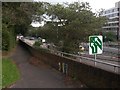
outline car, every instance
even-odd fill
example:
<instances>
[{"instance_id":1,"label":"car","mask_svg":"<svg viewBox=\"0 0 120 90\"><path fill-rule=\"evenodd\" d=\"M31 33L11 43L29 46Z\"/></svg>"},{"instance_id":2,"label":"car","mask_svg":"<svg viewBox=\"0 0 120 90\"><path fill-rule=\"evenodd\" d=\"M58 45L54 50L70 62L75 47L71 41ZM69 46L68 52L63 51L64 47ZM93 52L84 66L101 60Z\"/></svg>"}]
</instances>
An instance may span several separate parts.
<instances>
[{"instance_id":1,"label":"car","mask_svg":"<svg viewBox=\"0 0 120 90\"><path fill-rule=\"evenodd\" d=\"M29 40L34 40L35 38L34 37L30 37Z\"/></svg>"}]
</instances>

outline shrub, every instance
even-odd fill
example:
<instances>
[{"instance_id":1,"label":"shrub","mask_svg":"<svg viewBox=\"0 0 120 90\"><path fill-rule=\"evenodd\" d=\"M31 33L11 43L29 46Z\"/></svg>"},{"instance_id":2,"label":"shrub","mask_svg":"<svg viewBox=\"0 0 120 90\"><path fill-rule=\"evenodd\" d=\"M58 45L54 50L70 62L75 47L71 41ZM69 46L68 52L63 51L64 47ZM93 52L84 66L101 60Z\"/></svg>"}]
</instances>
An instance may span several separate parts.
<instances>
[{"instance_id":1,"label":"shrub","mask_svg":"<svg viewBox=\"0 0 120 90\"><path fill-rule=\"evenodd\" d=\"M39 47L42 43L40 41L36 41L33 46L35 46Z\"/></svg>"},{"instance_id":2,"label":"shrub","mask_svg":"<svg viewBox=\"0 0 120 90\"><path fill-rule=\"evenodd\" d=\"M2 50L4 50L8 51L9 50L10 42L9 44L10 40L10 38L9 40L10 36L9 32L5 29L3 30L2 31Z\"/></svg>"},{"instance_id":3,"label":"shrub","mask_svg":"<svg viewBox=\"0 0 120 90\"><path fill-rule=\"evenodd\" d=\"M15 40L15 36L14 31L10 29L11 30L7 31L9 30L4 28L2 31L2 50L4 51L8 51L12 49L13 48L14 48L16 41Z\"/></svg>"}]
</instances>

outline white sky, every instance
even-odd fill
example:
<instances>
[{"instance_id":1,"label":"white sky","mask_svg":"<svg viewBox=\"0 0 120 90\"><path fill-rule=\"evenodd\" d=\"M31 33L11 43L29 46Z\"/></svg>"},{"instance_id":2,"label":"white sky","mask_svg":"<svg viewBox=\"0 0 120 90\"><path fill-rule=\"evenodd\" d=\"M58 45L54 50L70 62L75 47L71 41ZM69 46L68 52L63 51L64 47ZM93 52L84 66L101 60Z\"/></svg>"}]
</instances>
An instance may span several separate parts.
<instances>
[{"instance_id":1,"label":"white sky","mask_svg":"<svg viewBox=\"0 0 120 90\"><path fill-rule=\"evenodd\" d=\"M90 5L92 9L92 11L96 11L97 9L97 11L102 8L104 9L108 9L114 7L115 7L115 3L119 1L120 1L120 0L34 0L36 1L40 1L49 2L56 3L69 2L69 3L77 1L84 2L89 2Z\"/></svg>"},{"instance_id":2,"label":"white sky","mask_svg":"<svg viewBox=\"0 0 120 90\"><path fill-rule=\"evenodd\" d=\"M45 2L58 3L68 2L71 3L76 1L83 2L88 2L89 3L91 7L93 12L95 12L99 10L100 9L107 9L115 7L115 3L119 1L120 1L120 0L33 0L36 1L41 1ZM37 23L32 26L37 27L38 27L43 25L44 23L39 24L41 23Z\"/></svg>"}]
</instances>

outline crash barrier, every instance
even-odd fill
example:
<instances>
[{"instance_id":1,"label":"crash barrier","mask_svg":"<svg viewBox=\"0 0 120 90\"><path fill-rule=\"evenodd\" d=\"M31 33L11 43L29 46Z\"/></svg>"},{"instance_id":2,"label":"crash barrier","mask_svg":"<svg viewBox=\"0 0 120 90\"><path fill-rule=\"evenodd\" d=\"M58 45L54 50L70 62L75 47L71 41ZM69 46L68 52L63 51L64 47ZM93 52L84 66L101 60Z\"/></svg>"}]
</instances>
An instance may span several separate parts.
<instances>
[{"instance_id":1,"label":"crash barrier","mask_svg":"<svg viewBox=\"0 0 120 90\"><path fill-rule=\"evenodd\" d=\"M114 87L120 88L120 74L119 74L112 72L107 71L93 66L88 65L84 63L75 61L73 56L66 57L68 56L66 54L66 56L60 53L56 54L54 53L56 52L45 49L32 47L27 44L24 42L20 40L19 41L20 45L22 46L30 52L31 54L32 55L37 58L44 61L44 62L48 64L54 68L65 74L67 76L71 76L73 79L78 80L79 80L88 86L88 87L97 88L105 87L110 88L116 88Z\"/></svg>"}]
</instances>

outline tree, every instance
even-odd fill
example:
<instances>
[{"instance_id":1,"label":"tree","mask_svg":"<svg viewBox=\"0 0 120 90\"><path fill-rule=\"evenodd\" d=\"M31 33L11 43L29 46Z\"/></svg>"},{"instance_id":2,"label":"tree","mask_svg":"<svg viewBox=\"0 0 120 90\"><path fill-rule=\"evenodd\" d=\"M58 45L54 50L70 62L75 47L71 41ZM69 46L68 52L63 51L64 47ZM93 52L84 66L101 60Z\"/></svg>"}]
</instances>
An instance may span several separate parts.
<instances>
[{"instance_id":1,"label":"tree","mask_svg":"<svg viewBox=\"0 0 120 90\"><path fill-rule=\"evenodd\" d=\"M79 44L82 42L88 42L88 37L91 35L93 35L100 32L101 28L101 26L105 23L106 19L107 18L99 16L92 12L90 7L89 4L90 3L85 2L79 3L81 2L75 2L70 4L66 3L65 5L61 4L57 4L51 5L53 4L45 3L43 4L45 12L45 16L46 14L48 16L50 20L48 21L47 22L47 17L43 16L41 16L43 21L47 23L42 27L38 29L39 34L44 38L45 38L50 42L52 42L59 47L63 47L61 48L64 52L65 51L71 52L79 50ZM59 43L63 42L62 43L62 44Z\"/></svg>"},{"instance_id":2,"label":"tree","mask_svg":"<svg viewBox=\"0 0 120 90\"><path fill-rule=\"evenodd\" d=\"M116 41L116 37L115 33L111 32L105 32L103 33L104 39L105 42L110 41Z\"/></svg>"},{"instance_id":3,"label":"tree","mask_svg":"<svg viewBox=\"0 0 120 90\"><path fill-rule=\"evenodd\" d=\"M54 16L53 19L52 23L54 24L53 22L55 18L59 22L54 22L58 24L55 26L57 26L56 30L58 30L59 39L58 42L61 41L63 41L64 42L63 47L67 48L71 48L71 50L70 49L67 51L70 51L78 50L79 46L79 43L84 42L82 41L87 42L88 42L88 39L89 35L93 35L97 33L100 29L103 24L104 24L105 20L105 18L100 16L96 16L95 13L92 12L88 3L84 3L74 2L76 3L68 4L67 5L67 6L62 5L58 4L51 6L51 7L48 13L49 16ZM60 25L61 25L61 27L57 27Z\"/></svg>"},{"instance_id":4,"label":"tree","mask_svg":"<svg viewBox=\"0 0 120 90\"><path fill-rule=\"evenodd\" d=\"M4 25L4 27L2 27L2 31L3 35L2 34L3 39L2 37L3 42L8 41L8 42L12 44L7 44L7 48L9 49L5 49L5 50L9 50L10 47L12 47L15 45L11 43L15 43L15 39L17 34L21 33L21 34L25 35L27 31L29 26L33 20L33 19L37 19L39 17L36 17L36 16L41 14L42 12L42 11L38 13L38 10L40 10L39 7L40 6L43 7L40 5L43 5L39 3L39 5L38 4L36 8L36 4L38 3L26 2L3 2L2 5L2 25ZM7 41L6 39L5 36L7 35L8 32L10 36L9 35L10 39L9 37ZM3 43L2 46L5 47L6 47L6 43ZM2 49L4 50L4 48Z\"/></svg>"}]
</instances>

